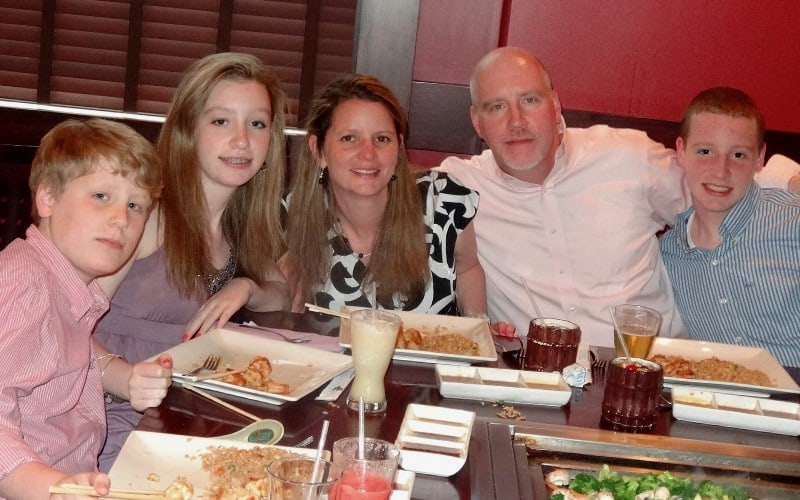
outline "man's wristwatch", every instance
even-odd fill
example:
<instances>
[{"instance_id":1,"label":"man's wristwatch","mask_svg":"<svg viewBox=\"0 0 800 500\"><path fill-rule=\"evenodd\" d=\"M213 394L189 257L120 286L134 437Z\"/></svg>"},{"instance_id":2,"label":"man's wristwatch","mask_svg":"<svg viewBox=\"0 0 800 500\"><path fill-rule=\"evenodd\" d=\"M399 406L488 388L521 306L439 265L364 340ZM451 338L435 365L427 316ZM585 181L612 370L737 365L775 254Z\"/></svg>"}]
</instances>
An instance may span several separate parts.
<instances>
[{"instance_id":1,"label":"man's wristwatch","mask_svg":"<svg viewBox=\"0 0 800 500\"><path fill-rule=\"evenodd\" d=\"M107 392L105 393L104 394L104 400L106 404L116 403L120 403L125 402L125 400L113 394Z\"/></svg>"}]
</instances>

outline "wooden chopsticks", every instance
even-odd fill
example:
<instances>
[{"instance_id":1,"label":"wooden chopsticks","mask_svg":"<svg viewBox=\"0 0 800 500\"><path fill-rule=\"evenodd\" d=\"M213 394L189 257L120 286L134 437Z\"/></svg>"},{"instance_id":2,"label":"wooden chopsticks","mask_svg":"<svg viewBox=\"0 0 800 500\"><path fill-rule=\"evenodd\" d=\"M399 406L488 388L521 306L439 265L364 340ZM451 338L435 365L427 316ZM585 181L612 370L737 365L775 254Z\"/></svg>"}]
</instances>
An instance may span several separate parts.
<instances>
[{"instance_id":1,"label":"wooden chopsticks","mask_svg":"<svg viewBox=\"0 0 800 500\"><path fill-rule=\"evenodd\" d=\"M195 376L189 377L194 381L199 381L215 379L222 378L226 376L241 373L247 370L247 368L243 369L237 370L232 370L204 375L199 376Z\"/></svg>"},{"instance_id":2,"label":"wooden chopsticks","mask_svg":"<svg viewBox=\"0 0 800 500\"><path fill-rule=\"evenodd\" d=\"M146 500L167 499L165 491L161 490L116 489L112 487L107 494L102 496L102 498L122 500ZM48 487L51 494L66 494L81 495L93 497L100 497L92 486L88 486L73 484L62 484Z\"/></svg>"},{"instance_id":3,"label":"wooden chopsticks","mask_svg":"<svg viewBox=\"0 0 800 500\"><path fill-rule=\"evenodd\" d=\"M248 418L254 421L262 420L261 418L238 407L214 396L205 391L200 389L189 383L183 383L184 388L197 394L228 409Z\"/></svg>"},{"instance_id":4,"label":"wooden chopsticks","mask_svg":"<svg viewBox=\"0 0 800 500\"><path fill-rule=\"evenodd\" d=\"M309 303L305 303L306 308L310 311L316 312L347 319L349 318L349 314L318 306L314 304Z\"/></svg>"}]
</instances>

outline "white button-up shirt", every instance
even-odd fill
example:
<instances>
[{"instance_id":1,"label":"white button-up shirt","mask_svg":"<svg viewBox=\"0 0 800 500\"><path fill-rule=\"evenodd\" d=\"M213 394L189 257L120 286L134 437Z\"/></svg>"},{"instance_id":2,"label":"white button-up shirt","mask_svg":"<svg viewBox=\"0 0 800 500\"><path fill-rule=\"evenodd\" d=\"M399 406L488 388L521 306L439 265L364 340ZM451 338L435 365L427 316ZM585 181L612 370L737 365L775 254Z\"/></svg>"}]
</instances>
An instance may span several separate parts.
<instances>
[{"instance_id":1,"label":"white button-up shirt","mask_svg":"<svg viewBox=\"0 0 800 500\"><path fill-rule=\"evenodd\" d=\"M531 184L507 175L499 169L490 150L466 160L454 157L447 158L440 167L480 193L481 206L474 220L478 243L479 258L486 275L489 313L492 319L512 322L522 336L527 334L529 321L536 315L520 280L525 278L543 315L573 321L582 328L582 341L604 346L613 346L613 333L608 308L620 303L635 303L655 308L663 315L661 336L684 336L685 329L676 311L670 284L660 256L656 233L690 205L690 196L682 168L675 163L674 151L649 139L644 132L599 125L584 129L567 128L556 156L554 168L542 185Z\"/></svg>"}]
</instances>

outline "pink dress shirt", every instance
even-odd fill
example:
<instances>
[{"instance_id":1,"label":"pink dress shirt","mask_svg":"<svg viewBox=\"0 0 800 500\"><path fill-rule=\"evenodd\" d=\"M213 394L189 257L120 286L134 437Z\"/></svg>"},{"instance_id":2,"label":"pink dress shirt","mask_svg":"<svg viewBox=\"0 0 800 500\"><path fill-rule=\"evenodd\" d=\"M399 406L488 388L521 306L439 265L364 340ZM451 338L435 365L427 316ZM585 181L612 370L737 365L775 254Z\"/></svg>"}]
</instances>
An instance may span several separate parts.
<instances>
[{"instance_id":1,"label":"pink dress shirt","mask_svg":"<svg viewBox=\"0 0 800 500\"><path fill-rule=\"evenodd\" d=\"M521 336L527 335L530 320L535 314L520 279L525 278L543 315L573 321L582 328L582 342L603 346L613 346L613 331L607 307L622 303L636 303L656 308L663 316L661 336L685 336L685 329L676 311L671 287L661 259L656 233L690 205L690 197L682 169L674 162L674 152L651 140L642 132L599 125L584 129L567 128L557 153L553 170L541 186L512 178L499 169L490 150L466 160L453 157L447 158L440 167L480 194L481 206L474 220L480 261L486 274L488 309L491 319L513 322Z\"/></svg>"},{"instance_id":2,"label":"pink dress shirt","mask_svg":"<svg viewBox=\"0 0 800 500\"><path fill-rule=\"evenodd\" d=\"M105 412L100 372L92 361L90 335L96 322L108 308L108 300L97 283L93 282L88 286L81 281L69 262L34 225L27 230L25 240L17 239L0 253L0 477L4 478L22 463L41 462L70 474L97 469L97 458L105 436Z\"/></svg>"}]
</instances>

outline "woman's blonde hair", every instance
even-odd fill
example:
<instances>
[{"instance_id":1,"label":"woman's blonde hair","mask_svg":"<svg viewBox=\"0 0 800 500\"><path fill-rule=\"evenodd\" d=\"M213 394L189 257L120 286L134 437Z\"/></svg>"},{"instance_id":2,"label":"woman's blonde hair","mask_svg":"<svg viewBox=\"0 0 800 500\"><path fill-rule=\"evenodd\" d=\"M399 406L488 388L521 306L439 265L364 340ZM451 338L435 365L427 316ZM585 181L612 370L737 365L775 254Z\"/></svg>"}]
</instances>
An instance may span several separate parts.
<instances>
[{"instance_id":1,"label":"woman's blonde hair","mask_svg":"<svg viewBox=\"0 0 800 500\"><path fill-rule=\"evenodd\" d=\"M238 53L217 53L196 61L186 72L176 91L158 142L158 149L165 166L165 185L161 207L164 227L164 248L169 278L185 295L206 295L201 277L214 272L207 244L206 201L201 181L195 132L198 117L215 86L222 81L254 81L263 85L268 92L271 103L270 143L264 166L253 178L235 191L222 216L223 232L232 246L238 276L245 276L263 285L265 260L275 261L285 250L280 224L280 198L284 188L285 168L285 127L287 99L278 79L256 56Z\"/></svg>"},{"instance_id":2,"label":"woman's blonde hair","mask_svg":"<svg viewBox=\"0 0 800 500\"><path fill-rule=\"evenodd\" d=\"M152 143L130 127L121 123L99 118L91 118L84 120L70 119L62 122L51 129L42 139L32 162L29 186L34 197L39 186L48 185L57 196L62 193L69 182L77 178L94 172L104 159L112 168L114 173L130 179L133 183L146 190L154 203L158 200L162 186L162 171L161 162ZM35 202L32 206L32 218L37 222L40 218Z\"/></svg>"},{"instance_id":3,"label":"woman's blonde hair","mask_svg":"<svg viewBox=\"0 0 800 500\"><path fill-rule=\"evenodd\" d=\"M430 274L421 196L410 168L403 139L407 136L407 121L403 110L393 93L382 82L371 76L348 74L335 79L316 97L310 108L305 127L309 135L317 137L317 151L311 151L307 141L302 149L291 187L291 197L286 226L289 264L309 298L313 296L314 290L329 279L331 267L328 233L335 221L333 213L335 200L328 182L320 183L320 168L316 158L323 149L335 110L343 102L356 99L380 103L386 108L393 120L396 132L401 141L395 171L396 179L388 183L388 200L379 232L362 284L376 283L379 302L390 304L395 293L410 301L424 292Z\"/></svg>"}]
</instances>

